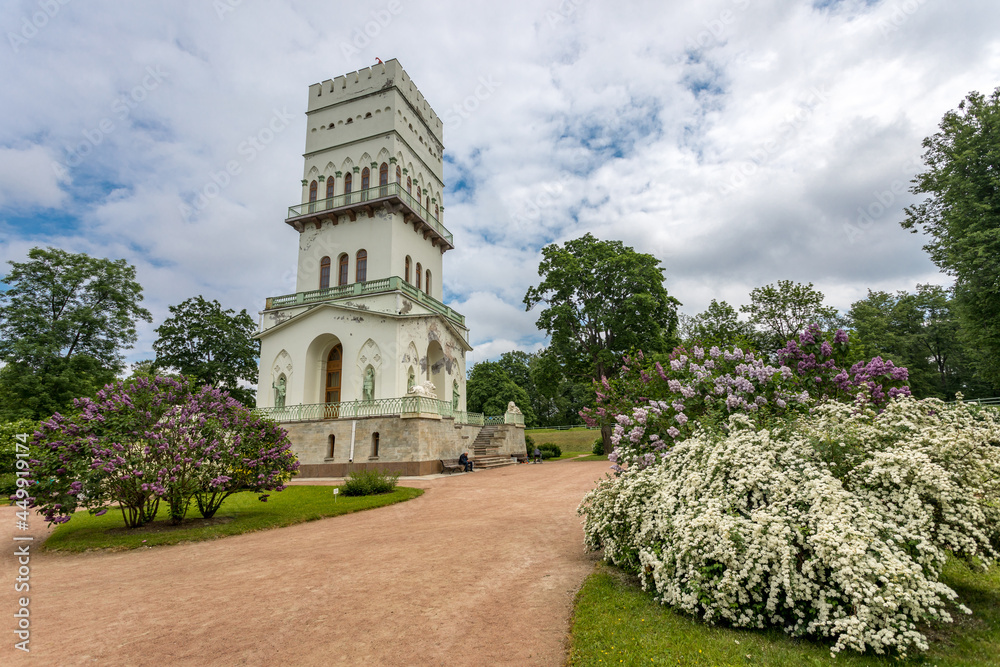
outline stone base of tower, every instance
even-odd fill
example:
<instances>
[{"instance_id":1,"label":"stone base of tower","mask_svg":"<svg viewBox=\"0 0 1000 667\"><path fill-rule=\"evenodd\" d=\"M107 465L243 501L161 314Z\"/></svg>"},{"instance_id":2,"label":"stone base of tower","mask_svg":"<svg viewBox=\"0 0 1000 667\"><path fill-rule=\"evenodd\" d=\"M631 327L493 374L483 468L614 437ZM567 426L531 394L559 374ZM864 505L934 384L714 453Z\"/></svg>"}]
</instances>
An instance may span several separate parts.
<instances>
[{"instance_id":1,"label":"stone base of tower","mask_svg":"<svg viewBox=\"0 0 1000 667\"><path fill-rule=\"evenodd\" d=\"M299 478L342 477L356 471L373 470L410 476L435 474L442 471L441 460L456 459L465 451L472 457L522 457L527 455L523 425L507 424L489 427L455 423L453 418L434 415L422 417L385 416L353 419L333 419L282 423L300 463Z\"/></svg>"}]
</instances>

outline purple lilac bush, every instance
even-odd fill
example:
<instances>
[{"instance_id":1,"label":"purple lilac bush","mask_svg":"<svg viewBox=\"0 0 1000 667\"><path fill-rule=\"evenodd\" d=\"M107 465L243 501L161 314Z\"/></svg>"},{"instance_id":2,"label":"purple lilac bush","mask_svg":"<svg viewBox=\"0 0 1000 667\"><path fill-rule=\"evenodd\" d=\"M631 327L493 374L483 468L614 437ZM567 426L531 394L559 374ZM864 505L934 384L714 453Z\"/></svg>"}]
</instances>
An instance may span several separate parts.
<instances>
[{"instance_id":1,"label":"purple lilac bush","mask_svg":"<svg viewBox=\"0 0 1000 667\"><path fill-rule=\"evenodd\" d=\"M51 524L67 522L78 508L86 508L95 515L102 515L117 502L127 527L136 527L154 520L161 500L169 504L172 522L182 521L193 497L204 517L211 517L228 495L241 490L257 491L264 502L268 491L280 491L299 467L285 432L272 421L257 416L223 391L209 387L196 388L184 379L178 380L158 377L120 381L105 387L94 399L77 399L77 414L67 417L57 414L42 422L32 441L32 456L28 489L33 503Z\"/></svg>"},{"instance_id":2,"label":"purple lilac bush","mask_svg":"<svg viewBox=\"0 0 1000 667\"><path fill-rule=\"evenodd\" d=\"M819 401L863 402L879 410L891 398L910 395L907 370L878 357L846 367L850 352L848 333L842 330L825 334L813 324L794 341L789 341L777 356L777 366L739 347L730 350L677 347L665 364L647 361L641 351L627 358L619 375L611 380L604 378L596 387L596 406L579 413L589 426L611 424L614 450L609 457L618 473L623 465L646 467L668 452L675 442L684 441L697 428L723 427L731 414L745 414L759 427L778 417L804 412Z\"/></svg>"}]
</instances>

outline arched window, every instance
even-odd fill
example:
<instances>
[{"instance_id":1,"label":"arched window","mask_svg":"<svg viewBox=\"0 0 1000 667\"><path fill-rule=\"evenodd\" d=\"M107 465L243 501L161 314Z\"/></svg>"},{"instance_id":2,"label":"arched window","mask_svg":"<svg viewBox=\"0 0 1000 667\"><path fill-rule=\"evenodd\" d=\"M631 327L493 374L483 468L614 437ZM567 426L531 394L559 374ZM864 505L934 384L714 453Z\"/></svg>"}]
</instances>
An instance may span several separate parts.
<instances>
[{"instance_id":1,"label":"arched window","mask_svg":"<svg viewBox=\"0 0 1000 667\"><path fill-rule=\"evenodd\" d=\"M371 457L376 459L379 455L379 446L380 436L378 432L374 432L372 435L372 450Z\"/></svg>"},{"instance_id":2,"label":"arched window","mask_svg":"<svg viewBox=\"0 0 1000 667\"><path fill-rule=\"evenodd\" d=\"M348 284L348 254L343 254L339 257L338 266L338 285L343 285Z\"/></svg>"},{"instance_id":3,"label":"arched window","mask_svg":"<svg viewBox=\"0 0 1000 667\"><path fill-rule=\"evenodd\" d=\"M416 280L415 286L419 291L421 288L421 280L422 268L419 262L416 265L416 270L415 274Z\"/></svg>"},{"instance_id":4,"label":"arched window","mask_svg":"<svg viewBox=\"0 0 1000 667\"><path fill-rule=\"evenodd\" d=\"M438 203L437 205L436 203L434 207L435 213L435 219L439 219L440 215L440 211Z\"/></svg>"},{"instance_id":5,"label":"arched window","mask_svg":"<svg viewBox=\"0 0 1000 667\"><path fill-rule=\"evenodd\" d=\"M352 189L353 177L352 173L348 172L344 178L344 183L345 203L351 203L351 197Z\"/></svg>"},{"instance_id":6,"label":"arched window","mask_svg":"<svg viewBox=\"0 0 1000 667\"><path fill-rule=\"evenodd\" d=\"M401 169L397 164L396 171L396 182L397 184L401 184Z\"/></svg>"},{"instance_id":7,"label":"arched window","mask_svg":"<svg viewBox=\"0 0 1000 667\"><path fill-rule=\"evenodd\" d=\"M361 173L361 193L362 201L368 201L368 190L370 186L370 171L368 167L365 167Z\"/></svg>"},{"instance_id":8,"label":"arched window","mask_svg":"<svg viewBox=\"0 0 1000 667\"><path fill-rule=\"evenodd\" d=\"M407 176L407 179L406 184L408 195L409 193L412 197L412 180L410 176Z\"/></svg>"},{"instance_id":9,"label":"arched window","mask_svg":"<svg viewBox=\"0 0 1000 667\"><path fill-rule=\"evenodd\" d=\"M309 212L315 212L315 202L317 198L318 186L317 181L313 180L310 184L309 195Z\"/></svg>"},{"instance_id":10,"label":"arched window","mask_svg":"<svg viewBox=\"0 0 1000 667\"><path fill-rule=\"evenodd\" d=\"M431 273L429 269L426 271L425 282L425 290L426 294L431 295Z\"/></svg>"},{"instance_id":11,"label":"arched window","mask_svg":"<svg viewBox=\"0 0 1000 667\"><path fill-rule=\"evenodd\" d=\"M328 437L328 445L327 458L334 459L335 445L335 435L331 433Z\"/></svg>"},{"instance_id":12,"label":"arched window","mask_svg":"<svg viewBox=\"0 0 1000 667\"><path fill-rule=\"evenodd\" d=\"M411 260L410 256L406 256L405 259L404 274L404 278L407 283L409 283L411 279Z\"/></svg>"},{"instance_id":13,"label":"arched window","mask_svg":"<svg viewBox=\"0 0 1000 667\"><path fill-rule=\"evenodd\" d=\"M335 189L335 177L329 176L326 182L326 198L330 199L334 197ZM326 208L328 208L333 205L331 201Z\"/></svg>"},{"instance_id":14,"label":"arched window","mask_svg":"<svg viewBox=\"0 0 1000 667\"><path fill-rule=\"evenodd\" d=\"M319 289L325 289L330 287L330 278L331 262L330 257L325 256L321 259L320 266L320 280Z\"/></svg>"},{"instance_id":15,"label":"arched window","mask_svg":"<svg viewBox=\"0 0 1000 667\"><path fill-rule=\"evenodd\" d=\"M379 196L383 197L387 196L388 174L388 164L383 162L380 167L379 172L379 183L380 189Z\"/></svg>"},{"instance_id":16,"label":"arched window","mask_svg":"<svg viewBox=\"0 0 1000 667\"><path fill-rule=\"evenodd\" d=\"M425 207L429 212L430 206L430 197L428 194L426 197L426 203Z\"/></svg>"},{"instance_id":17,"label":"arched window","mask_svg":"<svg viewBox=\"0 0 1000 667\"><path fill-rule=\"evenodd\" d=\"M367 251L363 249L357 252L356 261L356 282L362 282L366 281L367 263Z\"/></svg>"}]
</instances>

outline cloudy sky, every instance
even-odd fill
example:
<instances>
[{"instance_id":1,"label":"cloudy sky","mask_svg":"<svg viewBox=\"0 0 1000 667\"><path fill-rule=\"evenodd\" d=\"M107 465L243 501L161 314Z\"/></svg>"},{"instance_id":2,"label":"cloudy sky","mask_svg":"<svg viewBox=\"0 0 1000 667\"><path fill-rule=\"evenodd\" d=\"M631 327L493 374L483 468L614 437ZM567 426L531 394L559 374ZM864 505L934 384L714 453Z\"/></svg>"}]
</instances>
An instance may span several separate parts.
<instances>
[{"instance_id":1,"label":"cloudy sky","mask_svg":"<svg viewBox=\"0 0 1000 667\"><path fill-rule=\"evenodd\" d=\"M921 169L921 141L972 90L988 92L1000 84L1000 6L993 0L714 0L695 2L576 0L314 2L310 0L197 0L156 3L89 0L8 0L0 5L0 267L42 244L136 264L154 322L143 326L131 360L147 358L168 306L198 294L256 315L267 296L293 292L297 234L283 222L288 206L299 202L308 85L396 57L445 123L445 220L458 246L445 255L445 300L468 317L477 362L513 348L532 350L545 343L520 301L536 276L541 247L592 233L601 239L618 239L663 261L668 291L693 315L715 298L742 305L751 288L784 279L813 283L841 311L872 289L911 290L920 282L948 283L920 249L925 240L899 228L910 179ZM216 188L213 179L233 159L241 172ZM270 140L251 151L244 142L257 135Z\"/></svg>"}]
</instances>

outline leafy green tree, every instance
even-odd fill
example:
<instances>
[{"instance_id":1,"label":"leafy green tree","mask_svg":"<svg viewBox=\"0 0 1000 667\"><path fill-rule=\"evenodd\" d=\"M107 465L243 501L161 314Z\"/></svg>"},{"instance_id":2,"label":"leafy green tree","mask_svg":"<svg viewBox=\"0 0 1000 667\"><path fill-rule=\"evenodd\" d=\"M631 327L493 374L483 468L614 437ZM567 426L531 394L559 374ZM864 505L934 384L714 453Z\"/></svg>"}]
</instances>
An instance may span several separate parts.
<instances>
[{"instance_id":1,"label":"leafy green tree","mask_svg":"<svg viewBox=\"0 0 1000 667\"><path fill-rule=\"evenodd\" d=\"M992 395L992 390L981 381L975 378L968 360L969 355L961 336L960 325L954 312L954 301L947 289L934 285L918 285L916 293L898 292L894 295L884 292L870 290L866 299L853 303L847 317L863 356L880 356L909 369L909 386L917 398L934 397L950 399L959 391L970 397Z\"/></svg>"},{"instance_id":2,"label":"leafy green tree","mask_svg":"<svg viewBox=\"0 0 1000 667\"><path fill-rule=\"evenodd\" d=\"M487 415L501 415L505 413L509 402L513 401L523 413L526 426L536 426L537 420L531 406L527 392L513 381L499 363L486 361L477 363L470 371L466 386L467 396L467 409L471 412L480 412Z\"/></svg>"},{"instance_id":3,"label":"leafy green tree","mask_svg":"<svg viewBox=\"0 0 1000 667\"><path fill-rule=\"evenodd\" d=\"M240 386L240 381L255 385L258 373L259 341L253 338L256 328L253 320L245 309L237 313L231 309L224 310L217 300L207 301L200 295L168 308L172 314L156 330L158 337L152 346L156 354L155 367L159 369L172 368L201 384L206 384L225 389L232 396L246 405L253 405L255 390Z\"/></svg>"},{"instance_id":4,"label":"leafy green tree","mask_svg":"<svg viewBox=\"0 0 1000 667\"><path fill-rule=\"evenodd\" d=\"M131 347L137 339L136 320L151 321L150 312L141 306L142 288L135 279L135 268L123 260L99 259L50 247L30 249L26 262L9 262L12 270L2 279L10 288L0 294L0 360L7 363L0 371L0 417L44 418L57 411L70 409L73 398L89 396L115 377L123 365L122 351Z\"/></svg>"},{"instance_id":5,"label":"leafy green tree","mask_svg":"<svg viewBox=\"0 0 1000 667\"><path fill-rule=\"evenodd\" d=\"M546 304L535 324L551 337L551 349L569 377L580 380L588 378L596 382L614 372L619 366L623 355L629 351L639 349L652 353L669 350L676 344L677 308L680 304L663 286L663 270L655 256L638 252L618 241L601 241L589 234L561 245L554 244L544 247L538 272L542 279L541 283L527 291L524 302L528 310L539 304ZM610 427L602 430L606 450L610 451Z\"/></svg>"},{"instance_id":6,"label":"leafy green tree","mask_svg":"<svg viewBox=\"0 0 1000 667\"><path fill-rule=\"evenodd\" d=\"M705 346L718 346L721 348L746 347L756 347L753 327L749 322L741 321L736 310L725 301L719 301L712 299L708 308L704 311L690 318L686 325L685 338L685 343L695 343Z\"/></svg>"},{"instance_id":7,"label":"leafy green tree","mask_svg":"<svg viewBox=\"0 0 1000 667\"><path fill-rule=\"evenodd\" d=\"M902 226L915 232L920 229L931 238L925 248L937 266L956 278L955 295L958 314L964 335L976 353L975 363L982 377L1000 387L1000 87L988 97L976 92L970 93L959 105L958 110L946 112L939 126L941 131L923 140L925 171L915 177L910 192L928 196L924 201L906 208Z\"/></svg>"},{"instance_id":8,"label":"leafy green tree","mask_svg":"<svg viewBox=\"0 0 1000 667\"><path fill-rule=\"evenodd\" d=\"M750 322L755 328L762 351L772 353L783 347L788 340L796 339L801 332L814 323L827 330L834 329L839 325L836 309L823 305L824 294L813 288L812 282L806 285L787 280L780 280L776 283L754 288L750 293L751 303L741 307L740 311L747 314Z\"/></svg>"}]
</instances>

